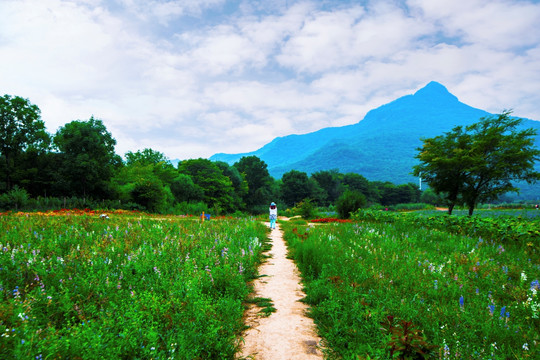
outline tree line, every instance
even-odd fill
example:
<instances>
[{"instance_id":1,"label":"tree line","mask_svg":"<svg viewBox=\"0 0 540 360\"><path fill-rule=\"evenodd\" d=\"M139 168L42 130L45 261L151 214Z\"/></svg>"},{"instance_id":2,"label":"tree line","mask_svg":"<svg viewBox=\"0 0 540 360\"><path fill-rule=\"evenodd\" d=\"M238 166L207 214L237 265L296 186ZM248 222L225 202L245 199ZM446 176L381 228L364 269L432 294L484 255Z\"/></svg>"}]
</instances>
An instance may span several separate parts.
<instances>
[{"instance_id":1,"label":"tree line","mask_svg":"<svg viewBox=\"0 0 540 360\"><path fill-rule=\"evenodd\" d=\"M422 192L413 183L397 185L390 182L370 181L358 173L341 173L337 170L324 170L309 174L292 169L277 180L270 176L265 162L255 156L247 156L232 164L200 158L184 160L174 166L164 154L149 148L124 154L124 159L115 153L116 141L101 120L91 117L86 121L74 120L59 128L55 134L49 134L40 116L39 108L28 100L17 96L4 95L0 100L0 209L34 208L40 210L63 207L122 208L158 212L195 214L201 211L209 211L215 214L228 214L236 212L265 213L270 202L277 202L282 210L299 204L324 207L335 206L342 217L347 217L350 212L367 205L378 204L385 206L410 203L423 203L448 206L450 214L455 205L467 205L470 216L478 202L493 200L506 192L518 190L514 181L519 180L531 183L540 179L540 173L534 170L540 152L534 145L535 130L529 129L517 130L522 119L515 119L505 112L495 117L481 118L479 122L466 127L459 126L440 136L422 140L423 144L417 156L419 163L411 170L430 186Z\"/></svg>"},{"instance_id":2,"label":"tree line","mask_svg":"<svg viewBox=\"0 0 540 360\"><path fill-rule=\"evenodd\" d=\"M363 197L363 202L388 205L421 201L422 194L414 184L395 185L389 182L371 182L359 174L353 173L342 174L337 170L320 171L309 175L304 172L291 170L277 180L270 176L265 162L255 156L244 157L232 165L202 158L185 160L174 166L164 154L149 148L124 154L124 159L115 153L116 141L101 120L92 117L88 120L74 120L59 128L55 134L49 134L40 116L40 109L28 100L17 96L4 95L0 100L0 208L9 209L33 205L37 208L60 207L74 204L80 207L113 207L144 210L155 212L189 212L210 211L218 214L240 212L258 213L265 212L270 201L278 202L282 208L291 207L305 200L317 206L329 206L335 204L342 194L354 192Z\"/></svg>"}]
</instances>

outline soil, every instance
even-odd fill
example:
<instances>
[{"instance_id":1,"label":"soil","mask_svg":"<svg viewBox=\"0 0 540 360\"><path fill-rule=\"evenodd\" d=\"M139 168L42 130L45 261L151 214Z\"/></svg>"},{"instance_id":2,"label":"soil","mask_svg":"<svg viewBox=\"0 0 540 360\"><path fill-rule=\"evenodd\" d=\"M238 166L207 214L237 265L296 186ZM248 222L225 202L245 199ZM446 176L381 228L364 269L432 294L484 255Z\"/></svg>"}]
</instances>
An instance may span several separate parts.
<instances>
[{"instance_id":1,"label":"soil","mask_svg":"<svg viewBox=\"0 0 540 360\"><path fill-rule=\"evenodd\" d=\"M314 324L312 319L306 316L307 305L299 301L306 296L302 290L298 269L292 260L287 258L287 249L278 223L275 229L271 230L270 238L272 242L272 248L269 252L270 257L259 269L259 273L264 276L254 280L254 297L270 298L276 311L266 318L259 313L260 308L253 304L247 311L246 318L246 325L250 327L243 335L243 342L241 350L237 357L239 359L270 360L300 360L323 359L320 344L321 340L316 333Z\"/></svg>"}]
</instances>

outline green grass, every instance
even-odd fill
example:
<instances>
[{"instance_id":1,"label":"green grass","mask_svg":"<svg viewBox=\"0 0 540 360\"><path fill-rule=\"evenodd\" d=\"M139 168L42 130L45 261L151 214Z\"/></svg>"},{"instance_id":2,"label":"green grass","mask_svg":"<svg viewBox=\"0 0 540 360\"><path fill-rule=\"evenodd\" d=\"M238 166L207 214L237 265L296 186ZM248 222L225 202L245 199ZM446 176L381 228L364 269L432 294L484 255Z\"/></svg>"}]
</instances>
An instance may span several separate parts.
<instances>
[{"instance_id":1,"label":"green grass","mask_svg":"<svg viewBox=\"0 0 540 360\"><path fill-rule=\"evenodd\" d=\"M293 225L286 227L286 240L303 276L307 294L306 302L311 305L311 313L325 342L328 358L362 359L413 358L476 359L509 359L536 358L540 356L540 300L531 286L540 279L540 255L537 246L529 242L512 241L503 243L497 238L483 238L451 234L441 229L432 229L403 221L397 221L392 223L382 222L377 223L331 224L309 228Z\"/></svg>"},{"instance_id":2,"label":"green grass","mask_svg":"<svg viewBox=\"0 0 540 360\"><path fill-rule=\"evenodd\" d=\"M239 332L244 328L242 320L246 299L251 291L248 282L256 277L268 231L263 225L255 221L227 219L202 222L171 217L155 220L145 215L131 216L112 215L110 220L101 220L94 216L49 216L24 214L0 216L0 358L41 359L52 358L121 358L232 359L237 349Z\"/></svg>"}]
</instances>

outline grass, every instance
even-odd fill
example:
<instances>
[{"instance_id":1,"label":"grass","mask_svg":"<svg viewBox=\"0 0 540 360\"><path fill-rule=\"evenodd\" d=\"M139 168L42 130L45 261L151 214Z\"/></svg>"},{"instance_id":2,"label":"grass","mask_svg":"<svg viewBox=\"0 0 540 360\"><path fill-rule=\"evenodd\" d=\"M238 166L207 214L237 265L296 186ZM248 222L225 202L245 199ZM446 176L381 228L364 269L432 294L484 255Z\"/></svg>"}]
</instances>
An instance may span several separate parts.
<instances>
[{"instance_id":1,"label":"grass","mask_svg":"<svg viewBox=\"0 0 540 360\"><path fill-rule=\"evenodd\" d=\"M307 303L311 305L311 313L325 342L328 358L365 359L408 358L486 359L536 358L540 356L540 302L537 291L540 274L540 256L536 244L521 241L501 242L497 237L487 238L451 234L443 230L416 226L406 221L399 221L392 223L378 223L358 222L351 224L329 224L310 228L291 225L284 227L291 254L297 263L304 279Z\"/></svg>"},{"instance_id":2,"label":"grass","mask_svg":"<svg viewBox=\"0 0 540 360\"><path fill-rule=\"evenodd\" d=\"M226 219L201 222L193 219L161 216L157 219L144 214L111 214L109 220L99 219L97 214L4 214L0 220L0 358L83 358L87 359L116 358L233 359L238 346L238 335L244 327L242 320L246 299L251 291L249 281L257 277L257 268L262 260L268 230L258 222L245 219Z\"/></svg>"}]
</instances>

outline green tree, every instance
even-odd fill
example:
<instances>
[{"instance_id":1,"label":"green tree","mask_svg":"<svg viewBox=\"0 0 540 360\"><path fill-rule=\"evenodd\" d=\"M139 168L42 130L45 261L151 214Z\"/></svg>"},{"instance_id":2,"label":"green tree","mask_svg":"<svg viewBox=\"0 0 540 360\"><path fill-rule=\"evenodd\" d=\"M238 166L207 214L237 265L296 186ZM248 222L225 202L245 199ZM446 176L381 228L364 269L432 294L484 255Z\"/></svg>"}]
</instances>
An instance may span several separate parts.
<instances>
[{"instance_id":1,"label":"green tree","mask_svg":"<svg viewBox=\"0 0 540 360\"><path fill-rule=\"evenodd\" d=\"M446 200L448 207L448 213L451 214L455 205L462 203L460 197L470 165L470 135L466 133L462 126L458 126L450 131L436 137L422 139L423 143L423 147L416 149L420 152L415 157L421 162L413 167L413 174L422 178L430 187L435 193L440 195Z\"/></svg>"},{"instance_id":2,"label":"green tree","mask_svg":"<svg viewBox=\"0 0 540 360\"><path fill-rule=\"evenodd\" d=\"M11 190L13 185L12 180L12 175L16 169L17 158L24 152L28 150L47 150L50 144L50 135L46 132L44 123L40 118L40 111L38 107L30 103L29 100L16 96L5 95L0 98L0 155L4 169L4 178L6 190Z\"/></svg>"},{"instance_id":3,"label":"green tree","mask_svg":"<svg viewBox=\"0 0 540 360\"><path fill-rule=\"evenodd\" d=\"M316 172L311 175L311 179L317 182L318 186L323 190L325 196L321 197L323 198L319 200L322 206L328 206L336 201L340 194L340 179L341 175L337 169L331 170L324 170Z\"/></svg>"},{"instance_id":4,"label":"green tree","mask_svg":"<svg viewBox=\"0 0 540 360\"><path fill-rule=\"evenodd\" d=\"M126 165L135 165L133 164L150 165L150 164L155 165L161 163L171 163L164 154L158 151L156 151L150 148L146 148L141 151L140 149L135 153L130 151L125 154L126 161Z\"/></svg>"},{"instance_id":5,"label":"green tree","mask_svg":"<svg viewBox=\"0 0 540 360\"><path fill-rule=\"evenodd\" d=\"M339 198L337 201L336 206L337 211L340 218L345 219L349 218L353 212L365 206L366 202L366 198L364 194L357 190L346 190Z\"/></svg>"},{"instance_id":6,"label":"green tree","mask_svg":"<svg viewBox=\"0 0 540 360\"><path fill-rule=\"evenodd\" d=\"M266 163L257 157L255 156L246 156L248 157L243 157L233 165L242 175L247 183L248 189L247 193L244 198L244 201L248 210L253 212L258 207L264 206L267 207L273 194L272 188L274 180L269 174Z\"/></svg>"},{"instance_id":7,"label":"green tree","mask_svg":"<svg viewBox=\"0 0 540 360\"><path fill-rule=\"evenodd\" d=\"M208 159L198 158L200 159L192 159L183 161L179 164L178 168L181 173L189 175L193 181L195 185L199 186L203 191L203 201L208 205L214 208L214 211L218 213L222 210L227 211L235 211L232 196L234 191L231 180L223 174L220 168Z\"/></svg>"},{"instance_id":8,"label":"green tree","mask_svg":"<svg viewBox=\"0 0 540 360\"><path fill-rule=\"evenodd\" d=\"M307 173L295 170L292 170L282 175L281 192L281 197L288 206L293 206L301 201L310 197L311 196L309 179Z\"/></svg>"},{"instance_id":9,"label":"green tree","mask_svg":"<svg viewBox=\"0 0 540 360\"><path fill-rule=\"evenodd\" d=\"M62 165L58 172L61 178L67 185L66 191L69 195L102 197L109 195L109 183L114 171L121 163L120 157L114 153L115 140L107 130L102 121L92 117L87 121L73 121L60 128L54 136L54 144L61 153L62 159Z\"/></svg>"},{"instance_id":10,"label":"green tree","mask_svg":"<svg viewBox=\"0 0 540 360\"><path fill-rule=\"evenodd\" d=\"M416 176L421 176L436 193L445 193L450 205L449 214L457 201L465 203L469 210L471 216L478 202L493 200L509 191L518 191L512 181L524 181L532 183L540 179L540 173L534 170L535 161L539 159L540 151L534 145L534 137L536 133L534 129L518 129L523 120L511 117L508 110L499 115L480 118L480 121L465 128L457 127L445 135L429 139L423 139L424 144L417 156L421 163L413 168Z\"/></svg>"},{"instance_id":11,"label":"green tree","mask_svg":"<svg viewBox=\"0 0 540 360\"><path fill-rule=\"evenodd\" d=\"M221 169L222 173L231 180L234 191L232 195L233 201L233 207L238 210L245 210L246 206L244 200L248 192L248 186L247 182L237 168L233 166L229 166L226 162L218 161L214 163L217 167Z\"/></svg>"},{"instance_id":12,"label":"green tree","mask_svg":"<svg viewBox=\"0 0 540 360\"><path fill-rule=\"evenodd\" d=\"M151 212L157 212L161 210L165 204L166 194L165 189L163 185L160 180L155 178L153 179L141 179L136 182L131 193L133 200L138 204L142 206L147 210Z\"/></svg>"},{"instance_id":13,"label":"green tree","mask_svg":"<svg viewBox=\"0 0 540 360\"><path fill-rule=\"evenodd\" d=\"M203 201L204 197L204 190L199 186L195 184L189 175L185 174L179 174L171 184L171 191L177 202L188 202L186 203Z\"/></svg>"},{"instance_id":14,"label":"green tree","mask_svg":"<svg viewBox=\"0 0 540 360\"><path fill-rule=\"evenodd\" d=\"M471 135L469 168L462 193L463 199L469 210L469 215L472 215L475 207L479 202L495 200L501 195L510 191L516 192L520 191L513 182L518 181L535 182L540 179L540 173L534 170L535 161L539 160L540 150L535 147L534 138L537 134L534 129L517 129L522 122L522 119L511 117L508 110L497 116L482 118L480 122L468 126L467 130Z\"/></svg>"},{"instance_id":15,"label":"green tree","mask_svg":"<svg viewBox=\"0 0 540 360\"><path fill-rule=\"evenodd\" d=\"M127 167L149 167L156 176L166 185L170 185L178 176L178 172L165 155L162 153L146 147L143 151L140 150L135 153L129 152L125 154L126 162L125 161Z\"/></svg>"}]
</instances>

